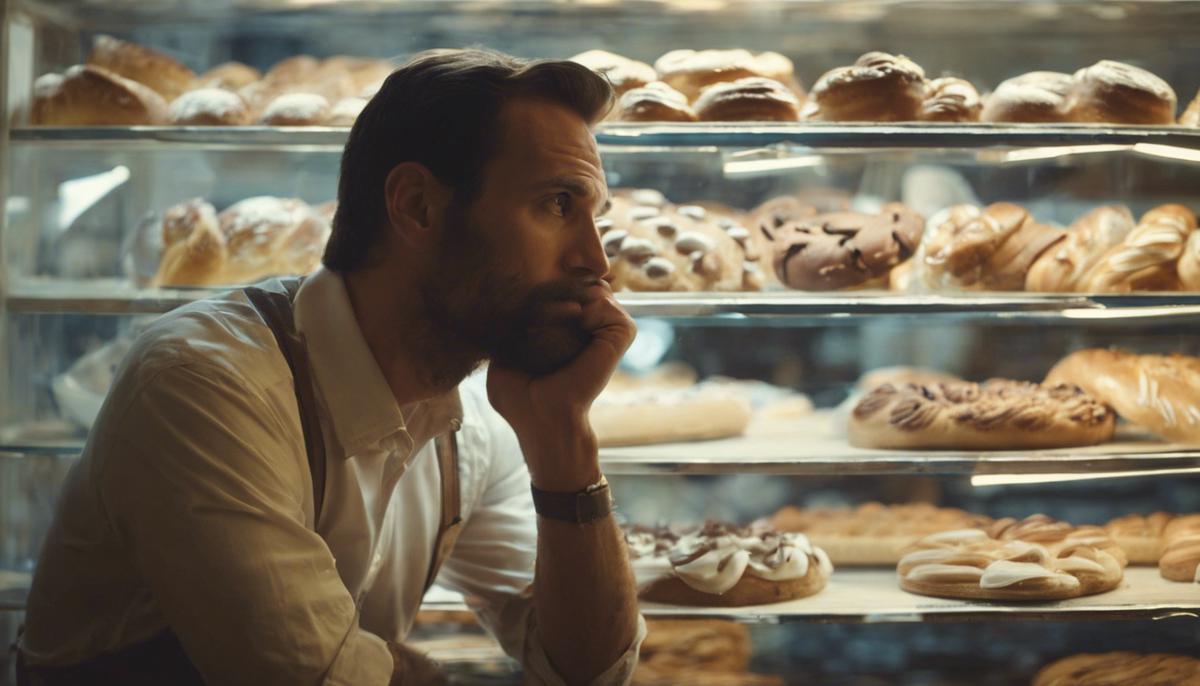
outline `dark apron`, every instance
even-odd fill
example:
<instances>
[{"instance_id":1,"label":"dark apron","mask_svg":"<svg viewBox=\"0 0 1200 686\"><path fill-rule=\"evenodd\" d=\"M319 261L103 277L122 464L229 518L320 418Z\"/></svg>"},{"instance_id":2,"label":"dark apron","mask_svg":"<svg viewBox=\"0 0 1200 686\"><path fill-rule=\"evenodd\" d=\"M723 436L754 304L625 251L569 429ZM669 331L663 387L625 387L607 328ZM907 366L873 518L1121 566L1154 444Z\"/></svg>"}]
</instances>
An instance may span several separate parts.
<instances>
[{"instance_id":1,"label":"dark apron","mask_svg":"<svg viewBox=\"0 0 1200 686\"><path fill-rule=\"evenodd\" d=\"M25 664L21 651L17 651L17 686L89 686L93 685L158 686L169 684L175 686L203 685L204 681L173 632L168 628L151 639L71 666L38 666ZM325 490L325 447L306 348L301 334L295 330L292 304L303 278L292 278L267 282L259 286L244 288L245 294L275 336L279 348L293 374L296 396L313 487L314 524L319 521ZM441 518L424 587L428 591L461 530L460 494L456 435L453 431L434 439L441 481Z\"/></svg>"}]
</instances>

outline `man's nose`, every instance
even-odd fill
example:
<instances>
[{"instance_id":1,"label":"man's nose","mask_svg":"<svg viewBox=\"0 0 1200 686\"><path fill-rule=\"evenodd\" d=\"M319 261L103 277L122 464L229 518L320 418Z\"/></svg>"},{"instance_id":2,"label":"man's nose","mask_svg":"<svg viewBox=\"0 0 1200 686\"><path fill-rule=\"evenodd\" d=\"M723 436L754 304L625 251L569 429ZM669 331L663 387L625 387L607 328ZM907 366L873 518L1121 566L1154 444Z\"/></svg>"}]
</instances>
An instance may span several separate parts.
<instances>
[{"instance_id":1,"label":"man's nose","mask_svg":"<svg viewBox=\"0 0 1200 686\"><path fill-rule=\"evenodd\" d=\"M597 278L602 278L609 272L610 264L602 243L600 233L595 218L589 217L585 220L588 224L579 233L579 238L573 251L570 267L574 270L587 272Z\"/></svg>"}]
</instances>

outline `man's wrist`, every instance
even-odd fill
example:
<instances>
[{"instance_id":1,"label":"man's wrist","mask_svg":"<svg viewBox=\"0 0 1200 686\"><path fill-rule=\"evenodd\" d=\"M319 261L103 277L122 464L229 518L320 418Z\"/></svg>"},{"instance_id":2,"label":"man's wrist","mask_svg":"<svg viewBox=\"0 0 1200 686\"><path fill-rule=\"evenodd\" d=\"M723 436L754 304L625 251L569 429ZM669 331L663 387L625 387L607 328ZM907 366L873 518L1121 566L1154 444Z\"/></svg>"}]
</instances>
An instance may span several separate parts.
<instances>
[{"instance_id":1,"label":"man's wrist","mask_svg":"<svg viewBox=\"0 0 1200 686\"><path fill-rule=\"evenodd\" d=\"M581 422L571 422L554 432L528 432L530 436L519 436L533 486L544 491L571 493L580 491L598 482L601 476L598 454L598 443L589 423L585 420Z\"/></svg>"}]
</instances>

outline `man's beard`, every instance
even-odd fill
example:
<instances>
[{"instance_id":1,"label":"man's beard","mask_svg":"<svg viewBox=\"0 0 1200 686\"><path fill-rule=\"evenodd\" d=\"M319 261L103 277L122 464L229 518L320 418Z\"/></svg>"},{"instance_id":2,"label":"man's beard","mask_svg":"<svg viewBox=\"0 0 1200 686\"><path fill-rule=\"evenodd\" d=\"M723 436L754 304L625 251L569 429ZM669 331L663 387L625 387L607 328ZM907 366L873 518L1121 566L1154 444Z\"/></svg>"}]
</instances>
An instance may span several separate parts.
<instances>
[{"instance_id":1,"label":"man's beard","mask_svg":"<svg viewBox=\"0 0 1200 686\"><path fill-rule=\"evenodd\" d=\"M592 339L578 315L558 316L546 311L548 305L570 301L583 303L585 290L597 279L560 281L528 286L518 274L504 273L497 265L486 234L468 220L464 211L453 211L448 215L438 258L422 284L427 319L435 328L434 334L443 338L446 351L461 350L462 357L442 372L446 375L462 377L486 358L496 364L537 376L551 373L573 360Z\"/></svg>"}]
</instances>

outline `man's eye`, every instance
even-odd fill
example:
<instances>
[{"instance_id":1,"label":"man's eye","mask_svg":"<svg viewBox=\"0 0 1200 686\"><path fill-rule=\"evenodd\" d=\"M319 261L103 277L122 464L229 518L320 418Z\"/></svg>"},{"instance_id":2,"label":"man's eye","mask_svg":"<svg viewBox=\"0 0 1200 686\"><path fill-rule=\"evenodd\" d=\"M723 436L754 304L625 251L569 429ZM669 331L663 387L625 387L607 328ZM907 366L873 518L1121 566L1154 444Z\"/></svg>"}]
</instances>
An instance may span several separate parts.
<instances>
[{"instance_id":1,"label":"man's eye","mask_svg":"<svg viewBox=\"0 0 1200 686\"><path fill-rule=\"evenodd\" d=\"M567 193L558 193L551 200L553 210L556 215L561 216L565 216L570 210L571 196Z\"/></svg>"}]
</instances>

